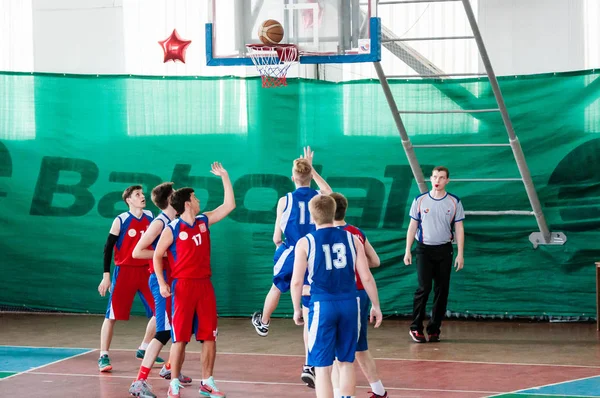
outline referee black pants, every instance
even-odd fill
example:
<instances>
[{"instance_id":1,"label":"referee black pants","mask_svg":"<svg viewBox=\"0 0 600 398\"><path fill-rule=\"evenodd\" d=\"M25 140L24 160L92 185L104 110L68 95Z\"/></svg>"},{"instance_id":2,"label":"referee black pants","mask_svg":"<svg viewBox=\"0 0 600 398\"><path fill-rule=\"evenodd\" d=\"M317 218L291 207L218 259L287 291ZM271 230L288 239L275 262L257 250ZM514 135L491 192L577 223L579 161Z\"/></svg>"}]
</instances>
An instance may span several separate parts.
<instances>
[{"instance_id":1,"label":"referee black pants","mask_svg":"<svg viewBox=\"0 0 600 398\"><path fill-rule=\"evenodd\" d=\"M449 292L450 279L453 260L453 247L451 243L447 243L442 245L426 245L418 242L416 253L416 262L418 281L419 285L414 295L413 316L413 321L411 325L411 330L416 330L423 333L423 324L426 314L426 307L433 281L434 298L433 302L432 315L427 326L427 334L439 334L442 321L446 311Z\"/></svg>"}]
</instances>

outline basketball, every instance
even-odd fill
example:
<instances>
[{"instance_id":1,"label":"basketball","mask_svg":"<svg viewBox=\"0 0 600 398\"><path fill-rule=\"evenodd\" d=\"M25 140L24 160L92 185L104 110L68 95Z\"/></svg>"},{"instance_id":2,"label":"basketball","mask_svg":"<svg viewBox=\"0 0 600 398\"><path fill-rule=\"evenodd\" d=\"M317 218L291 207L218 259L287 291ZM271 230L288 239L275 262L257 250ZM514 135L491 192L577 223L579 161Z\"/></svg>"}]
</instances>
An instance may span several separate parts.
<instances>
[{"instance_id":1,"label":"basketball","mask_svg":"<svg viewBox=\"0 0 600 398\"><path fill-rule=\"evenodd\" d=\"M260 40L266 45L274 45L280 43L283 38L284 34L284 30L281 24L277 21L272 19L268 19L261 24L258 31L258 35Z\"/></svg>"}]
</instances>

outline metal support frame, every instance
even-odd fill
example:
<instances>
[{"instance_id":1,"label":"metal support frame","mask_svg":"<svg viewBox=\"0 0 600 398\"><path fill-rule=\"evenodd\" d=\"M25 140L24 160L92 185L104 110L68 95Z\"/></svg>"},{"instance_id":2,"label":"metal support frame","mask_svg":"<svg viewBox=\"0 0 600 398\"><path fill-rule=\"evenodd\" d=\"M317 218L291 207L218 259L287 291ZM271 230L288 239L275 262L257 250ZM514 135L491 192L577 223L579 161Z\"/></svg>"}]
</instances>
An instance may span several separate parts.
<instances>
[{"instance_id":1,"label":"metal support frame","mask_svg":"<svg viewBox=\"0 0 600 398\"><path fill-rule=\"evenodd\" d=\"M410 38L398 38L386 39L382 39L382 43L391 42L396 42L419 41L428 41L451 40L466 40L473 39L473 36L440 36L438 37L426 37L420 38L416 37Z\"/></svg>"},{"instance_id":2,"label":"metal support frame","mask_svg":"<svg viewBox=\"0 0 600 398\"><path fill-rule=\"evenodd\" d=\"M374 62L375 69L382 86L385 96L392 113L396 125L402 141L403 146L413 174L417 182L420 192L424 193L428 191L428 188L425 182L423 172L419 164L413 147L402 120L392 93L382 68L380 62Z\"/></svg>"},{"instance_id":3,"label":"metal support frame","mask_svg":"<svg viewBox=\"0 0 600 398\"><path fill-rule=\"evenodd\" d=\"M530 234L529 239L535 249L540 245L563 245L567 239L563 232L551 232L548 227L543 212L521 145L516 135L494 71L486 49L469 0L460 0L463 5L473 33L471 38L475 39L484 67L498 105L497 109L439 111L399 111L390 88L387 78L383 71L380 62L374 62L374 66L399 133L410 166L421 193L427 192L428 188L425 183L424 176L414 151L414 147L428 148L441 147L437 145L427 145L413 146L410 140L400 115L404 114L463 113L500 112L509 140L509 144L473 144L473 146L510 146L520 174L522 178L468 179L453 179L453 181L461 181L465 182L480 181L490 182L497 181L522 181L533 211L510 210L500 211L470 211L465 214L478 215L502 215L535 216L539 231ZM426 3L440 1L438 0L431 0L427 1L392 1L378 4L401 4L421 2ZM450 147L467 145L456 145L440 145ZM440 37L436 39L446 39L449 37ZM400 40L388 40L396 42ZM437 38L428 38L432 40Z\"/></svg>"},{"instance_id":4,"label":"metal support frame","mask_svg":"<svg viewBox=\"0 0 600 398\"><path fill-rule=\"evenodd\" d=\"M498 104L518 168L538 225L540 232L539 234L530 236L530 240L535 244L551 244L554 242L553 238L559 239L563 237L562 243L566 242L566 237L551 233L544 216L543 212L522 148L514 130L507 108L488 54L485 46L473 11L469 0L462 0L463 6L468 19L484 66L487 74L496 100Z\"/></svg>"}]
</instances>

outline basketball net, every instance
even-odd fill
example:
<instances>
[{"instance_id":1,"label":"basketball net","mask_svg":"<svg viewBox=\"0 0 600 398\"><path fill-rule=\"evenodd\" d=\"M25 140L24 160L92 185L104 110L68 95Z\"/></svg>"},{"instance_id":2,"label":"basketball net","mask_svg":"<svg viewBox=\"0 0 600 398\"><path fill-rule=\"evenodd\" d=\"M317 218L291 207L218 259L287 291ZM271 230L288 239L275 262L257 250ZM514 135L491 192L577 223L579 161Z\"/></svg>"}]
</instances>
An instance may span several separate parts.
<instances>
[{"instance_id":1,"label":"basketball net","mask_svg":"<svg viewBox=\"0 0 600 398\"><path fill-rule=\"evenodd\" d=\"M278 87L287 86L286 77L289 67L294 64L298 63L298 50L295 45L287 44L275 45L269 46L261 44L247 44L246 47L249 55L260 74L262 78L262 86L266 88L271 87Z\"/></svg>"}]
</instances>

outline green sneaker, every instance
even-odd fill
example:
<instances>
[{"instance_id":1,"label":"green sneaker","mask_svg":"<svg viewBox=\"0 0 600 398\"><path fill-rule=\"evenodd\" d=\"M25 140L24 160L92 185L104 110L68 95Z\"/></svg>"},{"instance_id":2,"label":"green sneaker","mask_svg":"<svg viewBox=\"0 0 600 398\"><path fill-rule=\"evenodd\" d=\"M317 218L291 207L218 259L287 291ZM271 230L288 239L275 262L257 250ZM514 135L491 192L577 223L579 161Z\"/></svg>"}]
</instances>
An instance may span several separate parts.
<instances>
[{"instance_id":1,"label":"green sneaker","mask_svg":"<svg viewBox=\"0 0 600 398\"><path fill-rule=\"evenodd\" d=\"M98 360L98 367L100 372L108 372L112 370L112 366L109 359L108 355L102 355Z\"/></svg>"},{"instance_id":2,"label":"green sneaker","mask_svg":"<svg viewBox=\"0 0 600 398\"><path fill-rule=\"evenodd\" d=\"M141 349L138 349L136 353L136 358L140 360L143 360L146 351ZM155 361L156 366L157 365L161 365L165 364L165 362L163 358L157 357Z\"/></svg>"}]
</instances>

